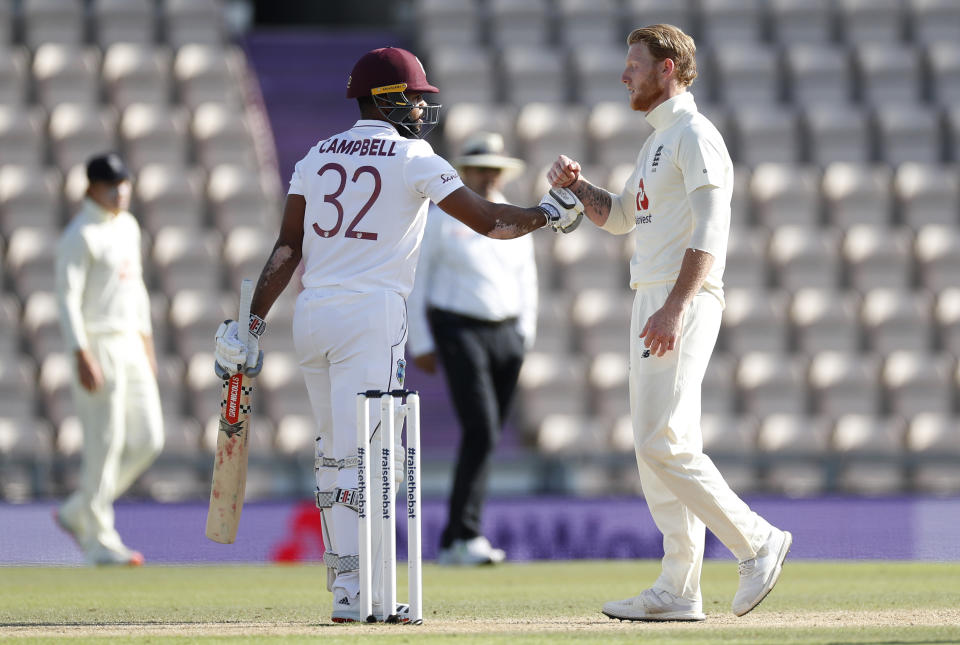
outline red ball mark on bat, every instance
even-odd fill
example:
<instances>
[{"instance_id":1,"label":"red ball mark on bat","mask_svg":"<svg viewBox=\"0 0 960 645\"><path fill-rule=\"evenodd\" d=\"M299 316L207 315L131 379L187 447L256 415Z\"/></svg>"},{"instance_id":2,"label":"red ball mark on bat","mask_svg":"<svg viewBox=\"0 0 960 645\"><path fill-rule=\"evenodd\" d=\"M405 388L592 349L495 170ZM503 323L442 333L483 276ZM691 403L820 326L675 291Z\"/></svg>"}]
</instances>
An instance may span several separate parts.
<instances>
[{"instance_id":1,"label":"red ball mark on bat","mask_svg":"<svg viewBox=\"0 0 960 645\"><path fill-rule=\"evenodd\" d=\"M221 495L220 496L220 491L216 489L215 488L212 492L213 496L215 499L219 499Z\"/></svg>"}]
</instances>

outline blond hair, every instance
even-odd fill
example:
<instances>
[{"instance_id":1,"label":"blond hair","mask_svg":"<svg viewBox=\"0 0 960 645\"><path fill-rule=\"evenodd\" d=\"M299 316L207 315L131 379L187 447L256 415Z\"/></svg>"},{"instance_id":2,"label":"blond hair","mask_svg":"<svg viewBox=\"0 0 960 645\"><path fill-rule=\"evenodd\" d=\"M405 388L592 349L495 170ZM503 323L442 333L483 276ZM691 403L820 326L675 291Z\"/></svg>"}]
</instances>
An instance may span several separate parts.
<instances>
[{"instance_id":1,"label":"blond hair","mask_svg":"<svg viewBox=\"0 0 960 645\"><path fill-rule=\"evenodd\" d=\"M676 79L681 86L688 87L697 76L696 53L696 46L693 39L676 26L665 24L657 24L633 30L629 35L627 41L628 46L640 43L645 44L655 59L659 61L669 58L674 62L676 73Z\"/></svg>"}]
</instances>

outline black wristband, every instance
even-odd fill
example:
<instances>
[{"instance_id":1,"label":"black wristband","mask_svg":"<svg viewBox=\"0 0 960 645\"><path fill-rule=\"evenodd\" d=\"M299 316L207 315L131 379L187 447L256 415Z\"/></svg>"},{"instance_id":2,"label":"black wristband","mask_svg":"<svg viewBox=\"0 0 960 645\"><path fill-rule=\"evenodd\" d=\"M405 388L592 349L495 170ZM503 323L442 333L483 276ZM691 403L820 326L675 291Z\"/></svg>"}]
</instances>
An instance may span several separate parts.
<instances>
[{"instance_id":1,"label":"black wristband","mask_svg":"<svg viewBox=\"0 0 960 645\"><path fill-rule=\"evenodd\" d=\"M249 332L258 338L262 335L266 327L265 321L255 314L251 313L249 319Z\"/></svg>"}]
</instances>

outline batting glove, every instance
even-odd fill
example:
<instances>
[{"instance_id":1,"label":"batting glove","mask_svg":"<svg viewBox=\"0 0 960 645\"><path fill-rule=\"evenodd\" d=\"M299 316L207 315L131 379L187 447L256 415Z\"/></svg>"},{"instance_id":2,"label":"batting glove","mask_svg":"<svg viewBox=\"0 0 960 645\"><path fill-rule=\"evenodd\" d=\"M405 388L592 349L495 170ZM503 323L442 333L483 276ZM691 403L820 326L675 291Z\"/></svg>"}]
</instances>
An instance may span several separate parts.
<instances>
[{"instance_id":1,"label":"batting glove","mask_svg":"<svg viewBox=\"0 0 960 645\"><path fill-rule=\"evenodd\" d=\"M567 188L551 188L547 194L540 201L539 206L547 216L547 226L551 227L555 232L569 233L574 231L579 225L583 217L584 207L575 194Z\"/></svg>"},{"instance_id":2,"label":"batting glove","mask_svg":"<svg viewBox=\"0 0 960 645\"><path fill-rule=\"evenodd\" d=\"M239 338L238 323L232 320L225 320L219 327L215 335L215 359L218 366L226 373L233 374L242 371L252 375L259 371L262 364L262 353L259 349L259 338L265 329L265 322L254 314L250 314L248 342L245 346Z\"/></svg>"}]
</instances>

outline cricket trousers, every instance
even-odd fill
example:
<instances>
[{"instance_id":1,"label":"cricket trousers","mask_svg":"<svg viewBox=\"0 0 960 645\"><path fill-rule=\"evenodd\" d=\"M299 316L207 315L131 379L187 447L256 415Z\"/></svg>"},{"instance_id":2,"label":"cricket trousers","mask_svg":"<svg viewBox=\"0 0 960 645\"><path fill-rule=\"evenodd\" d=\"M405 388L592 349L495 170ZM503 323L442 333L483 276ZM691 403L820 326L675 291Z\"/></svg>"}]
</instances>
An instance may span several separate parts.
<instances>
[{"instance_id":1,"label":"cricket trousers","mask_svg":"<svg viewBox=\"0 0 960 645\"><path fill-rule=\"evenodd\" d=\"M441 548L448 548L455 539L468 540L481 535L481 523L489 473L490 458L500 436L517 384L524 354L523 341L514 318L501 321L487 321L433 308L427 311L431 331L461 429L461 439L450 500L447 525L441 537Z\"/></svg>"},{"instance_id":2,"label":"cricket trousers","mask_svg":"<svg viewBox=\"0 0 960 645\"><path fill-rule=\"evenodd\" d=\"M319 459L330 458L339 461L356 458L357 452L357 394L369 390L390 390L402 387L404 367L403 357L407 333L406 305L403 297L394 292L384 291L361 293L336 290L305 289L297 299L293 323L293 338L318 430L316 449L318 464L316 471L317 491L357 490L357 469L355 464L323 467ZM335 503L329 508L320 510L326 551L344 559L351 559L359 553L358 520L357 511L348 505ZM328 565L328 570L335 571L335 578L328 576L328 587L342 587L350 596L359 593L359 583L356 568L351 565ZM401 433L397 431L394 446L396 485L402 481L404 471ZM379 432L379 403L371 414L370 436ZM379 477L371 477L371 499L380 499ZM375 545L379 543L379 523L373 522L372 538Z\"/></svg>"},{"instance_id":3,"label":"cricket trousers","mask_svg":"<svg viewBox=\"0 0 960 645\"><path fill-rule=\"evenodd\" d=\"M77 527L81 545L88 554L100 548L119 550L123 545L114 527L114 502L156 458L162 449L164 441L161 407L156 380L150 366L141 335L137 333L89 334L90 351L101 367L104 383L97 391L91 392L81 386L75 369L73 380L74 401L83 430L83 462L80 486L63 505L60 512L70 524Z\"/></svg>"},{"instance_id":4,"label":"cricket trousers","mask_svg":"<svg viewBox=\"0 0 960 645\"><path fill-rule=\"evenodd\" d=\"M631 322L629 387L636 454L642 489L652 516L663 537L662 573L653 586L690 600L701 599L700 584L706 525L740 561L754 557L773 528L751 509L731 490L714 464L703 452L700 418L702 381L719 332L723 305L715 296L703 291L696 295L684 315L681 336L674 349L659 357L648 351L639 335L650 316L663 306L672 286L665 284L639 288L636 293Z\"/></svg>"}]
</instances>

